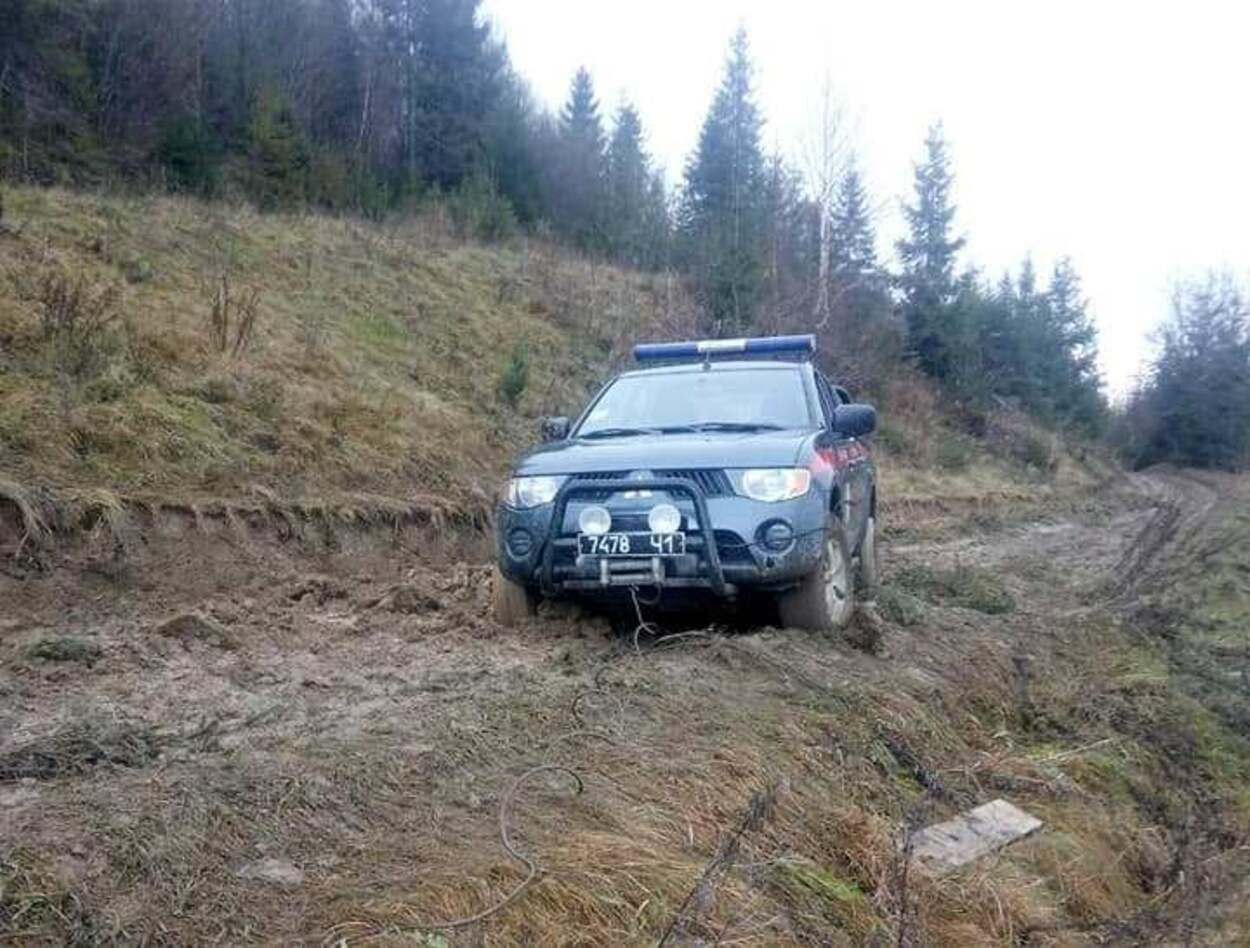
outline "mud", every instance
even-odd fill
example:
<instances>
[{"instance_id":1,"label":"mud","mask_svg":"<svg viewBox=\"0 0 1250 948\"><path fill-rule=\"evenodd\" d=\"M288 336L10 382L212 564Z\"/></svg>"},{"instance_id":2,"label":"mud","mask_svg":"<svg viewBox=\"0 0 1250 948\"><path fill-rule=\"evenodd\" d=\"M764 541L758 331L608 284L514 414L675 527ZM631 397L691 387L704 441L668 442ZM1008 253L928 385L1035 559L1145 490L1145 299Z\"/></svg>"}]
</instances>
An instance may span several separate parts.
<instances>
[{"instance_id":1,"label":"mud","mask_svg":"<svg viewBox=\"0 0 1250 948\"><path fill-rule=\"evenodd\" d=\"M1023 654L1037 666L1061 646L1054 630L1078 625L1095 612L1120 615L1199 543L1225 494L1221 484L1172 471L1135 476L1077 513L950 532L937 541L884 543L887 581L905 566L976 567L999 575L1016 608L1000 616L930 602L915 626L892 626L868 606L873 651L781 629L750 629L716 642L662 650L643 663L604 620L567 607L549 608L529 628L504 630L489 620L489 574L480 539L352 532L312 547L265 535L202 534L186 522L147 531L115 569L101 571L99 549L66 549L49 565L0 575L0 858L56 853L51 876L94 914L74 930L85 940L165 940L163 918L176 907L205 941L320 941L366 891L370 900L404 898L429 846L467 842L466 873L496 859L490 815L506 775L572 730L646 738L664 754L632 755L631 767L658 785L682 762L712 759L718 720L686 718L679 709L784 706L820 689L897 688L937 695L958 672L991 677L1012 693ZM975 790L937 772L924 750L889 737L888 750L918 782L936 785L952 807L970 802ZM266 874L241 868L288 864L277 904L258 889ZM79 641L90 661L46 660L40 643ZM204 860L192 860L167 841L181 819ZM586 689L610 690L613 681L630 684L624 698L580 700ZM800 941L793 926L777 923L756 941ZM101 734L127 735L129 756L112 755ZM31 939L56 942L67 930L48 922ZM273 826L230 817L248 809L273 815ZM601 817L591 807L568 818L591 828ZM403 840L410 863L377 841ZM57 747L74 750L72 763L58 770ZM586 930L585 943L611 943L611 936ZM216 795L217 804L196 799L197 787ZM302 826L284 842L284 820ZM224 911L235 920L206 929Z\"/></svg>"}]
</instances>

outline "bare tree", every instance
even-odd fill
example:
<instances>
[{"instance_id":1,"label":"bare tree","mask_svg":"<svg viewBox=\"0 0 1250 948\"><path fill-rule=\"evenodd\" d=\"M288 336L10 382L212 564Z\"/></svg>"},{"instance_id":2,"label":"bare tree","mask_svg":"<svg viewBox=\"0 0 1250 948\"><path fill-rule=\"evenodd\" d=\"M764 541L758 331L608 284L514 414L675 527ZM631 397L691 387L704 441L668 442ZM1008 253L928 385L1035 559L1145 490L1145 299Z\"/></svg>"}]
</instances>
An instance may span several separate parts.
<instances>
[{"instance_id":1,"label":"bare tree","mask_svg":"<svg viewBox=\"0 0 1250 948\"><path fill-rule=\"evenodd\" d=\"M831 75L827 67L819 83L817 106L810 124L801 135L799 145L800 160L808 192L817 209L819 225L819 253L818 282L813 317L818 328L823 328L828 321L831 309L830 289L833 248L833 206L836 189L852 162L853 150L844 104L835 91Z\"/></svg>"}]
</instances>

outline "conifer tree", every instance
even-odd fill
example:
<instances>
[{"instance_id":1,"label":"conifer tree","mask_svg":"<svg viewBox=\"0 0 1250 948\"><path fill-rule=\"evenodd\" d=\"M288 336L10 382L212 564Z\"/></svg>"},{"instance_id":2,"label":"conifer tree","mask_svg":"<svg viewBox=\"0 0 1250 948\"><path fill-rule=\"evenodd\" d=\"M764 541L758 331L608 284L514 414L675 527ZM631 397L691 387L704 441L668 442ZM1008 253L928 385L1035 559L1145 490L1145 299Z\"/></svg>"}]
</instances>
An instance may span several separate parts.
<instances>
[{"instance_id":1,"label":"conifer tree","mask_svg":"<svg viewBox=\"0 0 1250 948\"><path fill-rule=\"evenodd\" d=\"M867 193L857 169L853 164L841 179L834 200L832 217L833 229L833 268L835 277L842 279L862 278L877 273L876 237L870 211Z\"/></svg>"},{"instance_id":2,"label":"conifer tree","mask_svg":"<svg viewBox=\"0 0 1250 948\"><path fill-rule=\"evenodd\" d=\"M876 237L868 192L853 161L838 182L832 205L832 257L830 297L836 326L865 346L893 350L897 344L894 334L885 332L886 318L892 308L888 278L879 265L876 250ZM870 344L864 334L874 333L874 342Z\"/></svg>"},{"instance_id":3,"label":"conifer tree","mask_svg":"<svg viewBox=\"0 0 1250 948\"><path fill-rule=\"evenodd\" d=\"M752 70L746 33L740 29L732 40L724 76L705 119L696 149L688 161L678 219L686 259L692 270L697 291L716 329L737 330L749 325L755 317L764 279L764 161L760 146L761 119L753 97Z\"/></svg>"},{"instance_id":4,"label":"conifer tree","mask_svg":"<svg viewBox=\"0 0 1250 948\"><path fill-rule=\"evenodd\" d=\"M250 129L252 169L252 185L254 198L262 209L281 209L294 207L302 202L306 194L310 157L307 143L295 120L288 101L279 92L266 88L258 99Z\"/></svg>"},{"instance_id":5,"label":"conifer tree","mask_svg":"<svg viewBox=\"0 0 1250 948\"><path fill-rule=\"evenodd\" d=\"M1136 461L1141 465L1164 461L1235 470L1250 466L1250 310L1241 291L1227 275L1209 274L1204 281L1178 287L1174 295L1172 317L1163 329L1160 350L1144 395L1141 416L1146 427Z\"/></svg>"},{"instance_id":6,"label":"conifer tree","mask_svg":"<svg viewBox=\"0 0 1250 948\"><path fill-rule=\"evenodd\" d=\"M597 99L589 72L584 68L579 68L572 81L568 100L560 113L558 130L559 154L556 164L556 177L552 187L552 201L556 225L577 244L585 249L603 249L605 244L605 183L606 159L604 133Z\"/></svg>"},{"instance_id":7,"label":"conifer tree","mask_svg":"<svg viewBox=\"0 0 1250 948\"><path fill-rule=\"evenodd\" d=\"M964 314L956 312L955 305L960 287L955 274L956 256L966 241L951 234L956 209L952 202L953 177L941 123L930 128L925 144L925 157L914 169L914 203L903 205L909 235L896 243L903 270L899 280L903 293L910 346L925 371L940 378L950 377L952 350L957 336L962 335Z\"/></svg>"},{"instance_id":8,"label":"conifer tree","mask_svg":"<svg viewBox=\"0 0 1250 948\"><path fill-rule=\"evenodd\" d=\"M1051 375L1058 396L1057 415L1083 427L1088 433L1097 433L1105 422L1106 410L1097 363L1097 333L1081 291L1080 280L1071 260L1065 257L1055 264L1046 294L1047 303L1046 312L1058 357Z\"/></svg>"},{"instance_id":9,"label":"conifer tree","mask_svg":"<svg viewBox=\"0 0 1250 948\"><path fill-rule=\"evenodd\" d=\"M625 103L618 109L612 137L607 150L607 212L605 227L609 252L617 259L640 266L649 258L648 241L652 238L653 210L650 206L654 178L649 157L644 148L644 136L640 115L632 105Z\"/></svg>"}]
</instances>

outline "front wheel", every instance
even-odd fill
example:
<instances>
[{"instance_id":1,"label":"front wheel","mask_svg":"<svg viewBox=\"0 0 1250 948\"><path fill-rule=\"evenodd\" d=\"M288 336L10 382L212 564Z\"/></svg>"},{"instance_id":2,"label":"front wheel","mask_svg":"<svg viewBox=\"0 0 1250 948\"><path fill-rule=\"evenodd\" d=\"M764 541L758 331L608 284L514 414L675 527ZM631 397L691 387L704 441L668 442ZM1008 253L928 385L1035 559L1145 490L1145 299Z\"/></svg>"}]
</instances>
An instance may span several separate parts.
<instances>
[{"instance_id":1,"label":"front wheel","mask_svg":"<svg viewBox=\"0 0 1250 948\"><path fill-rule=\"evenodd\" d=\"M860 548L858 577L859 587L867 600L875 596L880 583L880 561L876 540L875 517L870 517L867 522Z\"/></svg>"},{"instance_id":2,"label":"front wheel","mask_svg":"<svg viewBox=\"0 0 1250 948\"><path fill-rule=\"evenodd\" d=\"M803 579L798 587L782 594L777 602L784 626L824 632L842 629L850 622L854 609L854 583L850 553L843 528L840 522L835 521L826 535L820 563L817 569Z\"/></svg>"},{"instance_id":3,"label":"front wheel","mask_svg":"<svg viewBox=\"0 0 1250 948\"><path fill-rule=\"evenodd\" d=\"M528 588L506 576L496 566L492 586L492 611L495 621L504 627L513 627L535 615L537 608L537 597Z\"/></svg>"}]
</instances>

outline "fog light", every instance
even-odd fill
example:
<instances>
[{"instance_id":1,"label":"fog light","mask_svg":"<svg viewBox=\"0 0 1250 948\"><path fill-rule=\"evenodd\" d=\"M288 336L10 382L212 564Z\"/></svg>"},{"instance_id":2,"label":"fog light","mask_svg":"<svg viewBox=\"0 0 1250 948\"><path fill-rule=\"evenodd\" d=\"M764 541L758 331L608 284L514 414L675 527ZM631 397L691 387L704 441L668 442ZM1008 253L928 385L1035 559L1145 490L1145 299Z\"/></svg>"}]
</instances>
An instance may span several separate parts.
<instances>
[{"instance_id":1,"label":"fog light","mask_svg":"<svg viewBox=\"0 0 1250 948\"><path fill-rule=\"evenodd\" d=\"M583 534L600 535L608 532L611 526L611 516L608 510L601 506L588 506L581 511L578 520L579 529Z\"/></svg>"},{"instance_id":2,"label":"fog light","mask_svg":"<svg viewBox=\"0 0 1250 948\"><path fill-rule=\"evenodd\" d=\"M659 534L669 534L679 532L681 524L681 513L676 507L670 504L659 504L651 509L648 515L648 525L651 532Z\"/></svg>"},{"instance_id":3,"label":"fog light","mask_svg":"<svg viewBox=\"0 0 1250 948\"><path fill-rule=\"evenodd\" d=\"M520 528L516 528L509 532L507 540L508 548L513 555L519 557L525 557L531 552L533 545L533 538L527 530Z\"/></svg>"},{"instance_id":4,"label":"fog light","mask_svg":"<svg viewBox=\"0 0 1250 948\"><path fill-rule=\"evenodd\" d=\"M790 524L783 521L777 521L767 526L763 532L763 543L769 549L780 552L790 545L794 538L794 531Z\"/></svg>"}]
</instances>

